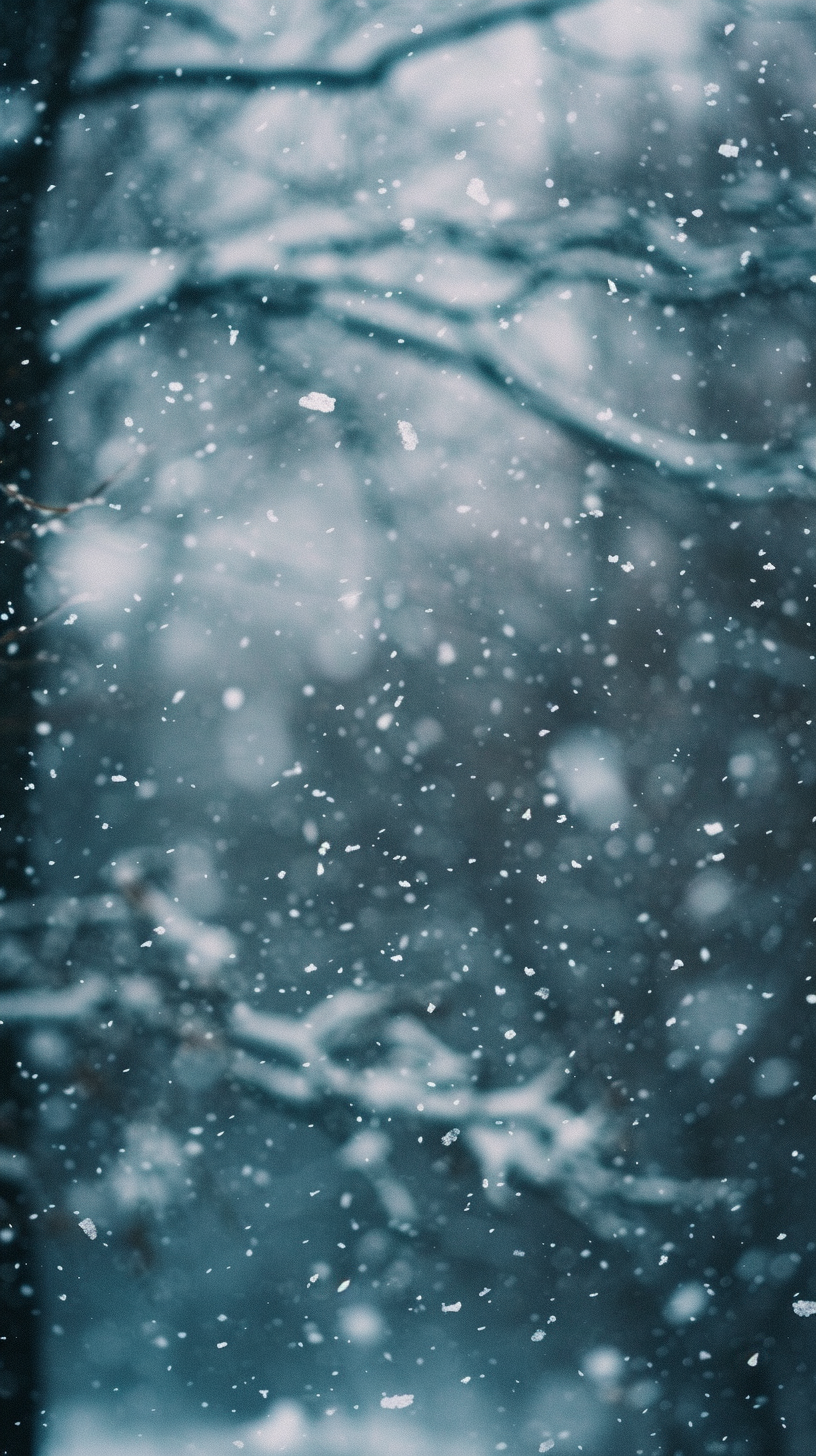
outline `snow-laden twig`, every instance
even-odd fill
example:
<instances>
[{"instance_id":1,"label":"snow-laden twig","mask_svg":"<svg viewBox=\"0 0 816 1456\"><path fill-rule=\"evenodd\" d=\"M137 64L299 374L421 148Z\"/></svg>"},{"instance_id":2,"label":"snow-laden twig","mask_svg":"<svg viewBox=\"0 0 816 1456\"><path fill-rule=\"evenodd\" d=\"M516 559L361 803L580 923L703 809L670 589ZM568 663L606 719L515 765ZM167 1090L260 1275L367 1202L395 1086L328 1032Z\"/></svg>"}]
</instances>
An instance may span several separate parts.
<instances>
[{"instance_id":1,"label":"snow-laden twig","mask_svg":"<svg viewBox=\"0 0 816 1456\"><path fill-rule=\"evenodd\" d=\"M152 923L152 934L167 938L167 943L181 948L185 953L185 964L202 984L212 983L224 963L236 959L235 944L227 929L195 920L167 896L149 882L128 858L123 858L115 869L115 883L133 910Z\"/></svg>"},{"instance_id":2,"label":"snow-laden twig","mask_svg":"<svg viewBox=\"0 0 816 1456\"><path fill-rule=\"evenodd\" d=\"M16 483L0 484L0 490L7 498L30 512L34 512L50 517L62 517L90 507L103 506L105 493L132 467L133 462L128 461L114 473L103 481L87 496L77 500L59 504L52 504L40 502L28 495L23 493Z\"/></svg>"},{"instance_id":3,"label":"snow-laden twig","mask_svg":"<svg viewBox=\"0 0 816 1456\"><path fill-rule=\"evenodd\" d=\"M85 980L59 990L44 989L8 992L0 996L0 1026L29 1021L79 1021L96 1008L109 994L110 986L107 980L100 976L92 976Z\"/></svg>"},{"instance_id":4,"label":"snow-laden twig","mask_svg":"<svg viewBox=\"0 0 816 1456\"><path fill-rule=\"evenodd\" d=\"M99 600L95 594L84 592L72 596L59 604L41 617L35 618L29 623L22 623L6 630L0 637L0 646L21 638L25 635L30 635L50 623L65 610L69 610L73 606Z\"/></svg>"},{"instance_id":5,"label":"snow-laden twig","mask_svg":"<svg viewBox=\"0 0 816 1456\"><path fill-rule=\"evenodd\" d=\"M118 94L137 86L169 85L174 88L222 84L234 90L255 89L259 87L313 84L328 90L368 89L381 83L404 61L518 22L547 20L558 12L582 7L588 0L501 0L449 21L441 21L425 30L405 24L404 35L379 47L361 66L324 65L315 53L299 61L265 64L261 59L254 63L237 49L212 61L202 61L174 48L166 49L159 65L149 59L105 73L77 77L72 88L73 95L86 101Z\"/></svg>"},{"instance_id":6,"label":"snow-laden twig","mask_svg":"<svg viewBox=\"0 0 816 1456\"><path fill-rule=\"evenodd\" d=\"M53 328L47 339L57 356L83 346L97 333L174 291L186 268L181 256L168 252L144 253L131 251L75 254L43 264L39 276L39 288L43 294L50 296L95 290L94 296L74 306Z\"/></svg>"},{"instance_id":7,"label":"snow-laden twig","mask_svg":"<svg viewBox=\"0 0 816 1456\"><path fill-rule=\"evenodd\" d=\"M763 292L806 285L814 269L811 223L780 228L777 222L760 234L742 227L728 243L716 246L676 240L667 221L645 219L634 225L613 199L601 198L572 217L534 218L505 225L495 238L485 238L481 231L435 213L413 221L412 258L419 238L443 235L460 252L465 273L475 256L499 263L507 279L499 300L508 313L549 283L606 283L611 276L621 289L637 290L659 302L700 303L741 292L747 283ZM271 234L265 226L210 240L204 247L187 250L77 254L44 263L37 278L41 296L54 299L83 291L91 295L68 308L49 333L49 342L64 354L85 346L97 333L187 286L205 291L237 279L255 279L271 287L293 280L318 288L329 286L360 292L369 282L365 269L355 271L349 260L372 260L406 239L399 227L366 226L334 208L309 209L276 223ZM446 312L441 301L402 287L400 304ZM460 308L455 315L475 321L491 313L492 309Z\"/></svg>"},{"instance_id":8,"label":"snow-laden twig","mask_svg":"<svg viewBox=\"0 0 816 1456\"><path fill-rule=\"evenodd\" d=\"M577 1218L606 1237L621 1225L620 1207L710 1207L746 1193L727 1179L683 1179L627 1174L605 1164L615 1131L614 1121L597 1106L577 1113L564 1098L571 1072L559 1059L526 1083L487 1089L477 1085L473 1061L436 1036L414 1015L396 1007L391 990L347 990L326 996L307 1016L281 1016L228 1002L220 1016L220 1050L231 1050L222 1075L246 1084L294 1110L341 1104L368 1116L435 1129L444 1147L460 1139L478 1166L486 1198L500 1207L510 1196L511 1183L550 1189ZM232 936L222 927L198 922L146 881L136 865L126 858L118 865L118 887L133 912L150 920L184 956L184 966L210 987L224 962L236 957ZM58 1021L79 1026L118 989L102 976L59 990L22 990L0 996L0 1022ZM413 1200L388 1166L389 1143L386 1135L363 1129L340 1152L342 1163L367 1175L392 1220L403 1225L415 1221ZM31 906L25 923L52 925L67 918L68 927L119 920L128 913L117 895L54 902L31 923ZM138 1006L128 1006L129 1014L138 1016Z\"/></svg>"},{"instance_id":9,"label":"snow-laden twig","mask_svg":"<svg viewBox=\"0 0 816 1456\"><path fill-rule=\"evenodd\" d=\"M570 1075L559 1062L525 1084L486 1090L475 1087L471 1060L448 1047L411 1016L391 1014L389 993L346 991L326 1000L307 1020L260 1013L241 1003L232 1010L229 1028L238 1040L265 1049L278 1059L272 1066L239 1050L232 1064L231 1075L290 1105L306 1106L337 1098L369 1115L396 1117L441 1129L453 1127L479 1167L486 1196L501 1205L513 1181L554 1190L575 1215L601 1231L616 1204L708 1206L734 1198L737 1189L726 1180L692 1180L625 1174L604 1165L603 1154L611 1136L611 1123L597 1108L578 1113L558 1098ZM379 1060L357 1066L349 1046L362 1040L369 1054L373 1044L385 1048Z\"/></svg>"},{"instance_id":10,"label":"snow-laden twig","mask_svg":"<svg viewBox=\"0 0 816 1456\"><path fill-rule=\"evenodd\" d=\"M728 442L698 440L631 421L592 398L572 392L554 372L543 367L534 370L518 356L509 334L500 334L494 311L460 309L456 329L438 328L440 305L403 291L398 301L370 300L356 279L357 300L348 296L352 279L327 265L339 250L363 249L365 240L349 222L321 215L304 219L281 240L256 231L213 242L204 250L186 255L87 254L46 265L39 282L44 293L65 292L74 287L102 287L104 291L70 308L57 326L55 338L64 351L84 345L101 329L185 284L208 290L240 277L270 277L308 282L315 296L310 306L348 329L389 344L444 358L476 374L519 404L608 454L638 461L708 490L749 499L762 497L772 490L810 499L816 492L816 440L809 434L782 448L771 443L748 447ZM548 260L529 265L529 283L522 285L517 273L508 290L510 308L533 286L533 271L554 278L565 264L564 278L594 280L642 268L639 278L628 277L620 283L649 293L655 278L653 265L604 253L574 251L571 244L591 231L606 233L618 215L615 207L594 210L583 226L566 234ZM703 275L703 297L710 298L711 288L737 284L737 243L726 248L696 249L697 271ZM667 296L677 297L691 287L692 270L680 272L679 256L668 261L678 269ZM670 273L658 276L657 297L664 297ZM706 273L704 254L715 254ZM762 240L753 246L762 257Z\"/></svg>"},{"instance_id":11,"label":"snow-laden twig","mask_svg":"<svg viewBox=\"0 0 816 1456\"><path fill-rule=\"evenodd\" d=\"M337 1104L367 1117L424 1127L438 1136L443 1147L460 1140L478 1166L486 1199L500 1206L510 1197L513 1183L550 1190L575 1217L605 1237L620 1229L622 1207L708 1207L743 1196L747 1188L732 1182L629 1174L608 1166L606 1159L615 1137L615 1121L598 1106L576 1112L564 1098L571 1072L559 1059L525 1083L489 1088L479 1087L471 1058L448 1045L413 1014L396 1007L392 990L348 990L329 995L304 1017L258 1012L244 1003L225 1000L217 1015L219 1056L229 1053L221 1075L252 1087L283 1106L304 1112ZM154 922L153 935L162 931L204 985L211 985L224 962L235 957L232 938L224 928L197 922L148 882L132 860L119 864L118 886L131 911ZM0 998L0 1021L20 1023L44 1021L83 1024L105 1000L118 996L115 984L95 976L82 984L59 990L40 989L11 992ZM388 1166L389 1139L381 1130L364 1128L338 1151L343 1163L367 1175L390 1219L401 1225L413 1224L417 1215L409 1192ZM128 911L117 896L50 902L47 914L21 922L51 925L62 919L71 926L121 921ZM140 1017L140 1005L126 1001L128 1015Z\"/></svg>"},{"instance_id":12,"label":"snow-laden twig","mask_svg":"<svg viewBox=\"0 0 816 1456\"><path fill-rule=\"evenodd\" d=\"M369 309L367 317L357 318L347 315L338 321L349 331L393 347L413 347L424 356L451 362L500 389L521 406L611 457L630 458L703 490L747 500L763 499L772 491L806 499L816 498L816 437L810 431L783 448L770 441L758 447L695 439L642 425L633 428L631 421L590 398L571 393L553 372L542 370L535 376L494 338L495 324L475 327L466 348L464 330L450 345L431 338L426 328L411 335L405 327L396 328L374 319ZM328 313L337 320L336 309Z\"/></svg>"}]
</instances>

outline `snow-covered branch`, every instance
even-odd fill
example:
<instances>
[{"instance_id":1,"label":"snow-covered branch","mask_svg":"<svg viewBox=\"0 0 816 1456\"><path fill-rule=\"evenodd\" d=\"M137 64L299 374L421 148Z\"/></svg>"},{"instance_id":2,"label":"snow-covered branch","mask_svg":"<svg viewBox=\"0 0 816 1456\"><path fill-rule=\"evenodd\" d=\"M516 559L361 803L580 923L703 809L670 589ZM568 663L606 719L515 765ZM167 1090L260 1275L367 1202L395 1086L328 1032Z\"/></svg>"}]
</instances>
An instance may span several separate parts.
<instances>
[{"instance_id":1,"label":"snow-covered branch","mask_svg":"<svg viewBox=\"0 0 816 1456\"><path fill-rule=\"evenodd\" d=\"M749 265L758 286L788 286L803 279L811 264L802 228L751 236L751 250L744 246L748 233L719 248L674 241L662 223L644 223L640 236L659 239L652 246L657 268L647 253L626 255L596 245L621 225L618 206L597 204L569 225L524 226L486 249L501 252L497 304L452 307L416 288L397 288L402 270L394 260L394 245L406 236L395 229L374 239L345 215L331 211L292 218L274 233L257 229L211 242L203 250L79 255L48 263L40 273L40 290L47 296L94 290L91 295L68 309L49 337L59 353L81 348L114 322L124 322L134 311L167 299L182 286L208 292L238 279L259 281L273 289L294 281L308 288L303 307L385 344L443 359L476 374L519 404L608 454L635 460L708 490L749 499L763 497L771 490L811 499L816 489L814 441L808 434L781 447L773 440L754 447L694 439L631 421L592 397L579 393L536 356L535 342L526 337L520 351L515 334L495 313L530 305L539 291L560 280L636 289L658 302L671 298L692 302L734 291L747 280ZM473 252L486 250L477 235L449 222L467 269ZM373 292L368 274L375 259L380 274L390 266L397 275L394 289Z\"/></svg>"},{"instance_id":2,"label":"snow-covered branch","mask_svg":"<svg viewBox=\"0 0 816 1456\"><path fill-rule=\"evenodd\" d=\"M109 995L110 985L102 976L92 976L84 980L60 990L31 990L10 992L0 995L0 1025L31 1021L78 1021L92 1011Z\"/></svg>"},{"instance_id":3,"label":"snow-covered branch","mask_svg":"<svg viewBox=\"0 0 816 1456\"><path fill-rule=\"evenodd\" d=\"M460 1138L478 1165L487 1198L501 1206L513 1182L551 1189L573 1213L598 1232L610 1231L609 1217L617 1203L692 1207L732 1201L738 1190L726 1180L690 1180L625 1174L604 1166L603 1155L612 1133L610 1122L596 1107L578 1114L558 1098L569 1080L569 1069L557 1063L524 1084L492 1089L478 1088L469 1058L452 1050L413 1017L392 1012L387 994L347 991L326 1000L308 1020L261 1014L240 1003L233 1010L229 1023L236 1038L274 1053L277 1066L237 1053L230 1074L289 1104L313 1105L336 1097L371 1116L400 1119L445 1130L440 1139L447 1145ZM366 1033L365 1047L383 1046L385 1055L358 1068L344 1049ZM384 1160L381 1153L373 1159L379 1171Z\"/></svg>"},{"instance_id":4,"label":"snow-covered branch","mask_svg":"<svg viewBox=\"0 0 816 1456\"><path fill-rule=\"evenodd\" d=\"M284 35L277 47L255 37L250 56L245 37L237 41L230 33L210 34L209 56L191 55L190 48L168 29L126 67L97 68L76 78L72 94L83 101L116 95L134 87L224 85L241 91L271 86L318 85L327 90L369 89L382 83L402 62L520 22L546 21L558 13L585 5L588 0L501 0L448 20L440 19L426 29L413 23L415 13L395 6L387 21L373 27L353 16L351 24L341 15L339 21L327 6L327 24L314 34L305 26L300 36ZM196 7L186 6L183 24L189 29L194 28ZM211 22L208 12L201 7L202 34ZM335 63L325 64L326 51L334 51ZM371 39L371 29L382 31L384 35Z\"/></svg>"},{"instance_id":5,"label":"snow-covered branch","mask_svg":"<svg viewBox=\"0 0 816 1456\"><path fill-rule=\"evenodd\" d=\"M816 494L816 442L810 432L781 449L770 440L757 448L689 438L640 424L634 428L629 419L597 401L571 392L553 372L542 370L535 376L495 338L495 322L473 330L471 347L446 346L430 339L427 331L412 334L374 321L370 315L365 319L343 318L343 327L391 346L412 346L424 355L452 361L507 393L516 403L608 454L635 460L706 491L751 500L763 499L770 491L811 500Z\"/></svg>"},{"instance_id":6,"label":"snow-covered branch","mask_svg":"<svg viewBox=\"0 0 816 1456\"><path fill-rule=\"evenodd\" d=\"M57 351L67 352L82 346L97 333L175 290L185 270L183 262L173 254L158 249L148 255L137 252L79 254L47 262L41 269L39 283L41 292L46 296L93 292L94 296L71 308L49 336L49 344L57 346Z\"/></svg>"},{"instance_id":7,"label":"snow-covered branch","mask_svg":"<svg viewBox=\"0 0 816 1456\"><path fill-rule=\"evenodd\" d=\"M526 1083L481 1087L471 1059L424 1026L418 1013L400 1008L391 990L346 990L325 996L306 1016L267 1014L223 996L218 1013L217 1051L229 1051L221 1073L296 1112L342 1105L376 1124L355 1134L339 1151L342 1162L369 1177L389 1216L400 1225L414 1222L411 1196L388 1165L390 1142L378 1123L424 1127L446 1147L460 1140L478 1167L486 1199L502 1207L515 1184L550 1190L571 1213L603 1237L618 1230L625 1205L694 1207L728 1203L746 1191L727 1180L689 1180L629 1174L606 1165L616 1132L614 1120L597 1105L577 1112L566 1099L571 1069L558 1059ZM126 905L116 896L62 904L70 927L104 918L127 922L129 910L152 922L181 955L184 969L211 983L218 968L235 954L227 930L195 921L126 864L118 876ZM141 1005L124 997L117 982L97 975L63 989L25 989L0 996L0 1023L74 1022L81 1038L84 1023L107 1002L139 1021ZM30 905L25 916L8 916L9 923L22 930L31 918ZM59 921L61 905L52 905L43 920ZM168 1027L175 1023L177 1012L164 1008ZM183 1041L182 1020L174 1032Z\"/></svg>"},{"instance_id":8,"label":"snow-covered branch","mask_svg":"<svg viewBox=\"0 0 816 1456\"><path fill-rule=\"evenodd\" d=\"M233 938L226 929L196 921L158 889L145 879L131 861L124 857L115 870L115 883L127 902L136 913L150 922L157 922L151 926L151 935L167 938L167 943L183 950L185 954L185 964L200 984L208 984L214 981L220 968L228 961L235 961L236 953ZM150 948L153 940L147 940L141 944Z\"/></svg>"}]
</instances>

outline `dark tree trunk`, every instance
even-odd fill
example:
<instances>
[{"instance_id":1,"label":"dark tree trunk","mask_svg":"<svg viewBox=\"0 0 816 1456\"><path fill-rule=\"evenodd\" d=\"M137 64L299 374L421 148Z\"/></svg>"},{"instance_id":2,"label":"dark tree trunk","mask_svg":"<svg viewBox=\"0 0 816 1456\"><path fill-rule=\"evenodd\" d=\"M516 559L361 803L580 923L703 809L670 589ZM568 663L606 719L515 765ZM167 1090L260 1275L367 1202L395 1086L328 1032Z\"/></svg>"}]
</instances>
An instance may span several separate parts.
<instances>
[{"instance_id":1,"label":"dark tree trunk","mask_svg":"<svg viewBox=\"0 0 816 1456\"><path fill-rule=\"evenodd\" d=\"M37 0L33 3L3 5L0 9L0 98L4 123L0 167L0 480L32 489L38 466L42 418L48 404L52 367L42 355L40 322L41 306L33 287L35 248L34 229L55 136L67 102L71 77L78 59L87 4L81 0ZM19 1076L19 1038L6 1028L0 1037L0 1144L4 1150L0 1173L0 1444L4 1456L28 1456L33 1451L35 1423L42 1400L38 1359L42 1319L33 1191L24 1173L33 1110L27 1084ZM37 888L32 860L30 804L23 787L30 780L31 691L37 680L32 651L23 638L21 651L5 661L0 729L0 781L3 785L0 860L4 898L23 898ZM35 556L35 540L21 512L4 498L0 503L0 593L4 613L3 626L31 622L32 602L27 586ZM17 986L19 970L5 953L0 962L0 989Z\"/></svg>"}]
</instances>

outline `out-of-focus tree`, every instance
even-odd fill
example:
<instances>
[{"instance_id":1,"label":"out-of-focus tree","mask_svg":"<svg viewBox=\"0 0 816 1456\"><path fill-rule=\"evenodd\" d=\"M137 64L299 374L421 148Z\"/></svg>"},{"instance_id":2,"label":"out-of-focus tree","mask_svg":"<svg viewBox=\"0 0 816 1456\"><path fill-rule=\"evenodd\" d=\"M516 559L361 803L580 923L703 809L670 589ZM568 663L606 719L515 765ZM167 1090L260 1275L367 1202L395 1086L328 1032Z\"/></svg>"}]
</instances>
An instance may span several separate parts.
<instances>
[{"instance_id":1,"label":"out-of-focus tree","mask_svg":"<svg viewBox=\"0 0 816 1456\"><path fill-rule=\"evenodd\" d=\"M40 307L35 285L35 219L47 182L55 118L58 130L75 62L84 7L73 0L5 5L0 13L0 195L2 199L0 291L1 468L3 481L27 481L36 470L49 367L43 357L37 324ZM31 1451L37 1391L36 1318L29 1232L31 1204L23 1175L30 1103L16 1073L13 1043L6 1032L0 1041L0 1280L0 1423L3 1453L18 1456ZM31 660L27 653L23 659L6 658L0 756L3 791L2 881L4 896L25 896L34 869L27 851L26 814L23 789L31 726ZM24 580L34 561L31 534L16 508L2 511L2 595L4 650L15 638L5 636L8 622L27 624ZM0 985L5 990L16 981L14 965L4 955L0 968Z\"/></svg>"},{"instance_id":2,"label":"out-of-focus tree","mask_svg":"<svg viewBox=\"0 0 816 1456\"><path fill-rule=\"evenodd\" d=\"M487 1448L803 1456L813 1419L803 1371L809 1326L791 1308L812 1277L804 1170L812 947L813 423L809 405L814 257L804 14L568 5L322 6L313 1L279 15L263 6L94 4L31 22L53 53L43 113L30 77L9 93L27 155L14 203L21 251L9 298L33 340L10 354L5 442L28 453L4 461L10 560L30 560L27 634L7 627L7 672L35 705L26 771L28 863L0 915L7 980L0 1019L19 1028L19 1085L36 1083L39 1117L26 1142L43 1241L42 1300L61 1315L51 1329L54 1398L78 1381L128 1394L141 1419L188 1397L240 1420L246 1444L320 1442L319 1410L406 1410L450 1449L463 1428ZM291 1405L256 1425L268 1395ZM54 44L70 22L75 50Z\"/></svg>"}]
</instances>

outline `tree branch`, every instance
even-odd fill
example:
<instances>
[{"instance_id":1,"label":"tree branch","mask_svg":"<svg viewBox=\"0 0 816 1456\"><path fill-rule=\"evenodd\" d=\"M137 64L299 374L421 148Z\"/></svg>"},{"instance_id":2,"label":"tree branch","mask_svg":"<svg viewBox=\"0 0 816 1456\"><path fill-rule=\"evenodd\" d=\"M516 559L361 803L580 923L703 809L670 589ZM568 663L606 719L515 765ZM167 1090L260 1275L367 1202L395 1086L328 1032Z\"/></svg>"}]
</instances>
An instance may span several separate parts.
<instances>
[{"instance_id":1,"label":"tree branch","mask_svg":"<svg viewBox=\"0 0 816 1456\"><path fill-rule=\"evenodd\" d=\"M570 394L554 376L526 374L496 334L494 309L462 312L460 333L440 343L447 330L425 326L434 306L410 293L393 302L363 299L357 308L339 291L340 277L319 283L302 256L332 250L323 218L317 231L311 226L284 245L258 231L219 241L199 253L76 255L47 265L40 276L43 293L64 292L110 284L101 294L70 309L53 336L63 350L77 349L101 330L183 286L206 291L236 277L292 278L309 283L313 297L308 306L350 331L467 368L523 406L612 457L629 458L707 489L752 500L780 490L810 500L816 491L816 456L810 435L784 447L746 447L718 442L697 442L624 420L592 399ZM739 242L715 249L678 245L673 255L665 228L650 224L668 260L679 271L658 279L657 297L680 297L696 288L703 300L744 280L750 258ZM545 277L596 282L617 272L622 285L653 291L653 264L604 252L573 252L563 241L547 262L528 262L528 283L509 298L528 297ZM611 203L570 226L569 241L590 231L609 233L619 210ZM367 240L346 230L337 249L364 248ZM752 251L761 259L766 239L752 235ZM800 272L809 265L804 249L795 265ZM679 257L693 258L696 272L685 266ZM520 256L518 239L508 245ZM789 283L790 253L784 265ZM768 252L780 245L769 241Z\"/></svg>"},{"instance_id":2,"label":"tree branch","mask_svg":"<svg viewBox=\"0 0 816 1456\"><path fill-rule=\"evenodd\" d=\"M387 1117L428 1128L447 1147L460 1138L478 1167L487 1201L503 1207L515 1182L553 1191L574 1216L605 1238L620 1228L618 1205L708 1207L744 1196L747 1186L727 1180L686 1180L629 1174L607 1167L603 1157L614 1139L614 1122L596 1106L577 1113L562 1097L569 1083L570 1068L558 1060L524 1084L480 1089L471 1059L436 1036L414 1014L399 1010L391 990L361 991L348 989L324 998L306 1018L265 1013L225 997L218 1015L220 1048L232 1048L223 1076L250 1086L291 1109L302 1110L339 1103L372 1117ZM233 957L231 937L224 928L195 922L126 862L117 879L131 910L150 921L159 918L168 940L184 957L184 968L212 969ZM117 992L113 982L95 976L83 984L56 990L21 990L0 997L0 1022L57 1021L79 1025ZM369 1176L389 1215L399 1224L411 1223L411 1197L387 1167L388 1139L373 1129L359 1132L339 1151L343 1162ZM117 898L61 902L74 932L86 917L121 919L127 911ZM22 920L9 905L2 918L23 926L44 917L30 906L22 906ZM52 903L46 920L60 919L60 906ZM254 1047L267 1056L253 1055L245 1048Z\"/></svg>"},{"instance_id":3,"label":"tree branch","mask_svg":"<svg viewBox=\"0 0 816 1456\"><path fill-rule=\"evenodd\" d=\"M74 97L86 101L118 95L133 88L169 85L179 87L224 85L243 90L254 90L269 86L293 86L314 85L337 91L375 87L382 82L401 63L445 46L488 33L492 30L525 21L546 20L558 12L584 5L589 0L518 0L514 3L495 6L387 45L365 65L354 69L333 68L310 64L274 66L245 64L241 57L225 63L186 63L183 56L169 57L161 67L139 65L104 76L75 80L73 88Z\"/></svg>"}]
</instances>

